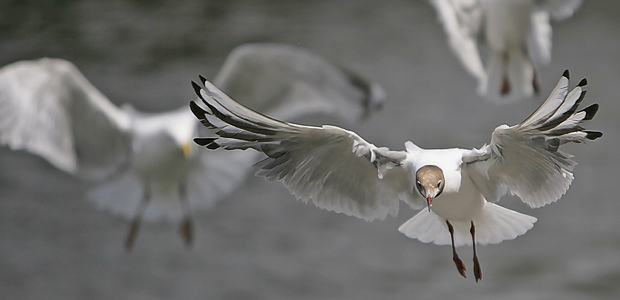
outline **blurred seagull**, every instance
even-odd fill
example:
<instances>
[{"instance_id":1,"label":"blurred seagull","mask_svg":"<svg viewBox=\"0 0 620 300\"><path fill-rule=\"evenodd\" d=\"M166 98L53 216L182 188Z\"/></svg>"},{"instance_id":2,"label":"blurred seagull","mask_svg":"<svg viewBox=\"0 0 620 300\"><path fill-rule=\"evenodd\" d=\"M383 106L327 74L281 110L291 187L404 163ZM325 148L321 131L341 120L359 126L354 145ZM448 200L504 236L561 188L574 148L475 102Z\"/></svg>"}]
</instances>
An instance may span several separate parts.
<instances>
[{"instance_id":1,"label":"blurred seagull","mask_svg":"<svg viewBox=\"0 0 620 300\"><path fill-rule=\"evenodd\" d=\"M460 274L465 277L465 266L456 253L455 246L474 245L474 275L477 282L483 277L475 248L476 244L492 244L515 238L533 227L535 218L493 204L509 191L533 207L540 207L558 200L567 190L573 179L571 171L575 164L571 155L560 151L558 147L569 142L580 143L602 137L602 132L588 131L581 127L582 122L593 118L599 106L595 103L582 110L576 111L585 95L586 79L582 80L572 91L568 93L569 75L567 70L549 97L533 114L520 124L513 126L501 125L494 130L490 144L477 149L422 149L409 141L405 143L406 151L393 151L369 143L353 132L333 126L312 127L279 121L246 108L228 97L211 83L201 77L204 88L193 82L193 87L204 105L200 106L195 102L190 103L191 110L201 122L219 136L215 138L195 138L195 142L210 149L254 149L268 156L257 163L259 175L282 182L296 198L305 202L312 201L317 207L368 220L384 219L387 214L397 215L399 199L417 209L427 206L400 227L399 231L412 238L441 245L452 245L453 259Z\"/></svg>"},{"instance_id":2,"label":"blurred seagull","mask_svg":"<svg viewBox=\"0 0 620 300\"><path fill-rule=\"evenodd\" d=\"M210 208L219 200L231 193L251 169L250 162L256 160L258 154L249 152L217 152L203 151L191 141L200 130L205 130L186 106L174 111L159 113L140 113L128 106L121 108L115 106L87 80L73 64L66 60L45 58L33 61L19 61L0 69L0 142L15 150L25 150L44 158L57 168L80 177L101 183L87 195L100 208L132 220L125 244L127 249L131 249L141 221L181 221L181 234L187 245L192 243L191 210ZM380 108L385 96L381 87L329 62L308 51L293 46L270 44L248 44L236 48L228 57L215 80L225 90L251 106L266 110L283 119L291 119L305 114L332 113L353 122Z\"/></svg>"},{"instance_id":3,"label":"blurred seagull","mask_svg":"<svg viewBox=\"0 0 620 300\"><path fill-rule=\"evenodd\" d=\"M552 30L549 19L560 20L570 17L580 5L580 0L429 0L437 12L447 35L450 46L467 71L478 80L478 93L491 101L505 103L531 97L534 93L538 93L540 84L535 65L550 63ZM485 39L489 51L486 68L483 66L478 48L480 38Z\"/></svg>"}]
</instances>

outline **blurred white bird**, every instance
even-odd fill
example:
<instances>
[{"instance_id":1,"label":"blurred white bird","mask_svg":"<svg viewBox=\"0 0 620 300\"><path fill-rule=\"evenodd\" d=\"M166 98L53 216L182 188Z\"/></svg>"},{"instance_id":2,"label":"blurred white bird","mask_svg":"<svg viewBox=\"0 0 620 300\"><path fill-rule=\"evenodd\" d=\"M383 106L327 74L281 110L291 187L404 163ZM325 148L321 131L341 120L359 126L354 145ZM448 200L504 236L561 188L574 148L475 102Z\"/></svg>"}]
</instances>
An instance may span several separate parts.
<instances>
[{"instance_id":1,"label":"blurred white bird","mask_svg":"<svg viewBox=\"0 0 620 300\"><path fill-rule=\"evenodd\" d=\"M129 106L118 108L94 87L87 80L73 64L66 60L45 58L33 61L19 61L0 69L0 143L16 150L25 150L43 157L56 167L79 177L102 182L87 195L98 207L133 220L125 243L127 250L131 248L141 221L181 221L181 233L187 245L192 242L191 210L211 208L216 202L231 193L250 169L249 164L259 154L240 151L227 153L204 151L192 142L199 129L205 130L186 106L174 111L151 114L137 112ZM228 92L254 107L266 110L283 119L289 119L313 113L332 113L351 121L360 119L380 107L385 97L383 90L378 86L305 50L291 46L270 44L249 44L237 48L229 55L215 81Z\"/></svg>"},{"instance_id":2,"label":"blurred white bird","mask_svg":"<svg viewBox=\"0 0 620 300\"><path fill-rule=\"evenodd\" d=\"M536 69L538 65L547 64L551 61L552 30L549 19L560 20L570 17L580 5L580 0L429 0L437 12L447 35L450 47L468 72L478 80L478 93L491 101L499 103L507 103L530 97L539 91L540 84ZM488 47L488 55L486 67L483 66L478 47L480 40L485 40Z\"/></svg>"},{"instance_id":3,"label":"blurred white bird","mask_svg":"<svg viewBox=\"0 0 620 300\"><path fill-rule=\"evenodd\" d=\"M567 190L573 179L572 169L575 164L571 155L560 151L559 147L568 142L580 143L602 137L602 132L584 130L580 124L593 118L599 106L595 103L582 110L576 111L585 94L585 78L568 94L569 74L567 70L549 97L533 114L520 124L513 126L501 125L494 130L490 144L478 149L423 149L410 142L405 143L406 151L394 151L368 143L355 133L333 126L312 127L279 121L248 109L231 99L209 82L201 78L204 88L193 82L194 87L206 108L191 101L190 107L198 119L220 137L213 138L196 138L195 142L210 149L255 149L267 155L265 159L257 163L259 175L282 182L297 199L307 202L311 200L317 207L369 220L398 214L399 199L416 208L428 206L401 226L398 230L412 238L441 245L452 244L453 259L461 275L465 276L465 267L454 248L463 245L474 245L474 273L476 282L483 277L476 253L475 244L492 244L515 238L533 227L535 218L493 204L509 191L533 207L540 207L558 200Z\"/></svg>"}]
</instances>

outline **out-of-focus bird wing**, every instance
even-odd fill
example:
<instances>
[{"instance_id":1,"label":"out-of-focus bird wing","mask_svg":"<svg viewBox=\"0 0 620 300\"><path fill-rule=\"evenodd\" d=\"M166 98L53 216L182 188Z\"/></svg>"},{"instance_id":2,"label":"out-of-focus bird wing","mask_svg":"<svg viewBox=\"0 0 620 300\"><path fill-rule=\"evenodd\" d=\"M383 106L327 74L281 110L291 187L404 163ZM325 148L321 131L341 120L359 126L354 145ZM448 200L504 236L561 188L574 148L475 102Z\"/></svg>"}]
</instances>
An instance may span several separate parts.
<instances>
[{"instance_id":1,"label":"out-of-focus bird wing","mask_svg":"<svg viewBox=\"0 0 620 300\"><path fill-rule=\"evenodd\" d=\"M356 121L379 109L385 100L385 92L379 85L364 78L358 74L331 62L305 49L289 45L264 43L266 44L246 44L238 47L231 52L213 82L225 92L239 102L253 109L265 112L274 117L284 120L291 120L300 116L315 113L325 113L334 114L350 122Z\"/></svg>"},{"instance_id":2,"label":"out-of-focus bird wing","mask_svg":"<svg viewBox=\"0 0 620 300\"><path fill-rule=\"evenodd\" d=\"M568 90L569 74L566 70L559 82L548 98L533 114L520 124L513 126L501 125L494 130L490 144L474 150L464 156L464 166L478 187L489 201L496 201L506 192L506 188L532 207L539 207L554 202L566 192L573 179L572 169L576 164L571 155L558 150L560 146L568 142L581 143L601 137L602 132L585 130L580 123L592 119L597 111L599 104L593 104L580 111L576 110L586 94L585 89L586 82L584 78L569 94Z\"/></svg>"},{"instance_id":3,"label":"out-of-focus bird wing","mask_svg":"<svg viewBox=\"0 0 620 300\"><path fill-rule=\"evenodd\" d=\"M434 6L443 25L444 30L447 34L450 47L467 71L475 77L481 82L486 82L486 72L481 59L478 47L478 40L482 27L484 16L483 2L477 0L431 0L430 3Z\"/></svg>"},{"instance_id":4,"label":"out-of-focus bird wing","mask_svg":"<svg viewBox=\"0 0 620 300\"><path fill-rule=\"evenodd\" d=\"M216 138L199 138L194 141L210 149L224 148L228 150L252 148L268 156L257 164L260 169L257 174L272 180L279 180L299 199L305 202L311 200L318 207L370 220L384 218L389 213L393 215L397 214L399 198L408 202L420 205L413 191L411 172L405 163L406 151L391 151L386 148L379 148L367 142L354 133L334 126L312 127L283 122L263 115L245 107L231 99L209 82L202 78L205 89L194 83L194 88L206 107L202 108L194 102L190 102L191 109L202 123L213 130L220 137Z\"/></svg>"},{"instance_id":5,"label":"out-of-focus bird wing","mask_svg":"<svg viewBox=\"0 0 620 300\"><path fill-rule=\"evenodd\" d=\"M548 12L554 20L562 20L571 17L574 13L580 6L582 1L580 0L535 0L535 10L543 10Z\"/></svg>"},{"instance_id":6,"label":"out-of-focus bird wing","mask_svg":"<svg viewBox=\"0 0 620 300\"><path fill-rule=\"evenodd\" d=\"M551 19L558 21L571 17L581 4L581 0L536 0L534 8L531 14L531 28L528 37L528 51L532 60L536 63L543 65L549 64L551 60L552 42L552 34Z\"/></svg>"},{"instance_id":7,"label":"out-of-focus bird wing","mask_svg":"<svg viewBox=\"0 0 620 300\"><path fill-rule=\"evenodd\" d=\"M130 122L128 115L112 104L108 99L92 86L73 64L65 60L44 58L36 61L19 61L3 67L0 71L0 142L16 150L23 149L43 157L59 169L91 179L102 179L114 173L129 160L131 146L130 138L126 132Z\"/></svg>"},{"instance_id":8,"label":"out-of-focus bird wing","mask_svg":"<svg viewBox=\"0 0 620 300\"><path fill-rule=\"evenodd\" d=\"M538 64L544 65L549 64L551 60L552 40L552 28L550 22L549 12L542 10L536 10L531 13L531 28L527 38L528 46L528 52L533 61Z\"/></svg>"}]
</instances>

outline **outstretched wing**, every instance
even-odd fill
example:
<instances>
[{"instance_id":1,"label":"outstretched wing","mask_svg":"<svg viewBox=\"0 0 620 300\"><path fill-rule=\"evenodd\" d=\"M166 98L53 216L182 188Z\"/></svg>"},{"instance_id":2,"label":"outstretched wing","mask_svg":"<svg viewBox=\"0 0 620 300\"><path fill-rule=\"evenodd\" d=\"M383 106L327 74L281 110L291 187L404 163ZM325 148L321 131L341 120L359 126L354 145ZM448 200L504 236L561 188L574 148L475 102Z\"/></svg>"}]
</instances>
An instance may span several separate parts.
<instances>
[{"instance_id":1,"label":"outstretched wing","mask_svg":"<svg viewBox=\"0 0 620 300\"><path fill-rule=\"evenodd\" d=\"M124 129L129 126L129 118L88 82L75 66L66 60L45 58L34 61L20 61L3 67L0 71L0 143L7 145L13 149L23 149L43 157L59 169L94 179L100 179L113 173L129 159L130 141Z\"/></svg>"},{"instance_id":2,"label":"outstretched wing","mask_svg":"<svg viewBox=\"0 0 620 300\"><path fill-rule=\"evenodd\" d=\"M227 58L214 80L214 84L237 101L253 109L261 111L279 119L288 121L300 116L312 113L325 113L336 114L350 122L356 121L379 109L385 100L385 92L379 85L362 77L358 74L335 64L303 48L282 44L260 43L256 44L245 44L234 49Z\"/></svg>"},{"instance_id":3,"label":"outstretched wing","mask_svg":"<svg viewBox=\"0 0 620 300\"><path fill-rule=\"evenodd\" d=\"M205 89L193 83L196 92L207 108L202 108L194 102L190 103L191 110L203 124L213 130L220 138L199 138L194 140L199 144L211 149L223 148L228 150L252 148L267 155L265 159L256 164L261 169L256 173L272 180L279 180L299 199L305 202L311 200L317 207L369 220L386 217L388 213L395 215L398 210L398 198L415 204L411 174L404 163L407 153L403 151L391 151L386 148L379 148L367 142L354 133L334 126L311 127L278 121L249 109L232 100L213 85L201 77Z\"/></svg>"},{"instance_id":4,"label":"outstretched wing","mask_svg":"<svg viewBox=\"0 0 620 300\"><path fill-rule=\"evenodd\" d=\"M494 130L490 145L483 146L480 150L474 148L470 154L464 156L465 168L489 201L496 201L501 197L506 188L532 207L540 207L555 201L566 192L573 178L572 170L576 162L572 160L572 156L559 150L560 146L568 142L580 143L601 137L603 133L596 131L589 131L580 126L582 122L593 118L598 108L598 104L593 104L582 110L576 111L586 94L585 87L587 83L584 78L570 93L568 92L569 74L567 69L549 97L533 114L520 124L513 126L501 125Z\"/></svg>"},{"instance_id":5,"label":"outstretched wing","mask_svg":"<svg viewBox=\"0 0 620 300\"><path fill-rule=\"evenodd\" d=\"M254 43L237 46L227 57L221 69L213 82L238 102L266 113L281 120L291 121L309 114L326 113L350 121L357 121L378 109L385 100L385 94L380 86L303 48L283 44ZM199 151L199 157L188 179L188 197L193 209L200 207L209 208L233 192L252 170L251 165L262 155L253 151ZM211 134L206 127L199 126L199 134L204 135Z\"/></svg>"},{"instance_id":6,"label":"outstretched wing","mask_svg":"<svg viewBox=\"0 0 620 300\"><path fill-rule=\"evenodd\" d=\"M450 47L467 71L481 82L485 84L486 78L486 72L481 60L480 54L478 48L478 39L482 26L484 9L482 3L477 0L431 0L430 2L435 8L442 23L447 36Z\"/></svg>"}]
</instances>

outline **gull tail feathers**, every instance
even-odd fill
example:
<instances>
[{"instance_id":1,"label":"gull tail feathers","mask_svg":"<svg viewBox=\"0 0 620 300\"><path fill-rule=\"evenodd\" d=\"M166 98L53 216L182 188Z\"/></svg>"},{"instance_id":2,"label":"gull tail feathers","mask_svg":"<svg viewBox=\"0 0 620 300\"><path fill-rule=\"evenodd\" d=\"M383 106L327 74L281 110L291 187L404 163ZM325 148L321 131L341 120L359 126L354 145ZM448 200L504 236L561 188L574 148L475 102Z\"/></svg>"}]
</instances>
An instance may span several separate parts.
<instances>
[{"instance_id":1,"label":"gull tail feathers","mask_svg":"<svg viewBox=\"0 0 620 300\"><path fill-rule=\"evenodd\" d=\"M537 219L533 217L510 210L489 202L487 202L480 215L473 220L476 231L476 242L481 245L490 244L497 244L504 240L511 240L523 234L532 228ZM399 231L409 237L425 243L433 243L439 245L451 245L450 235L445 221L434 213L423 209L412 218L399 227ZM470 221L463 222L450 220L455 232L454 238L456 247L473 244L470 231Z\"/></svg>"},{"instance_id":2,"label":"gull tail feathers","mask_svg":"<svg viewBox=\"0 0 620 300\"><path fill-rule=\"evenodd\" d=\"M91 202L94 203L97 209L108 211L113 214L129 219L133 218L135 210L138 206L142 196L142 186L139 180L131 174L125 173L123 175L106 182L89 191L86 198Z\"/></svg>"},{"instance_id":3,"label":"gull tail feathers","mask_svg":"<svg viewBox=\"0 0 620 300\"><path fill-rule=\"evenodd\" d=\"M506 240L511 240L525 233L534 226L537 219L534 217L517 212L489 202L487 202L484 207L480 215L474 219L476 234L476 240L478 244L496 244Z\"/></svg>"},{"instance_id":4,"label":"gull tail feathers","mask_svg":"<svg viewBox=\"0 0 620 300\"><path fill-rule=\"evenodd\" d=\"M133 219L144 196L143 186L140 182L134 175L128 173L113 180L106 182L99 186L88 192L87 199L95 204L98 209L108 211L113 214L128 219ZM156 222L164 220L174 222L181 220L182 216L182 210L179 196L174 189L157 189L150 192L150 196L147 207L142 216L142 220L149 222Z\"/></svg>"}]
</instances>

